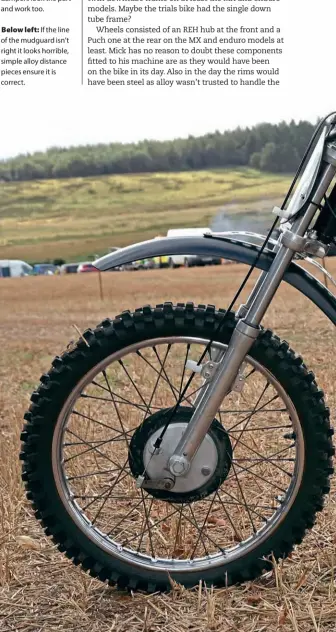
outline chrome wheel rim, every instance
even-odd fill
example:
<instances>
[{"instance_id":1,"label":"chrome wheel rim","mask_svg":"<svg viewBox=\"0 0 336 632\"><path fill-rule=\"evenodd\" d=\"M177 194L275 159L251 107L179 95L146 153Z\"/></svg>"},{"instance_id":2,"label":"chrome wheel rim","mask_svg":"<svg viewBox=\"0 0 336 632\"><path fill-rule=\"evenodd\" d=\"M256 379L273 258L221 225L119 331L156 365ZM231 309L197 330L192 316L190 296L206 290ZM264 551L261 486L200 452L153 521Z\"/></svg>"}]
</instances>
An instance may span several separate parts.
<instances>
[{"instance_id":1,"label":"chrome wheel rim","mask_svg":"<svg viewBox=\"0 0 336 632\"><path fill-rule=\"evenodd\" d=\"M111 354L86 374L66 400L57 419L52 443L52 465L54 478L61 501L74 522L85 536L111 556L146 569L166 572L193 572L230 563L254 550L273 534L287 515L295 500L302 478L304 466L304 441L299 418L292 402L278 381L253 358L247 356L244 371L244 388L241 393L233 391L223 403L217 417L226 429L233 443L232 471L221 487L208 498L182 507L156 499L142 489L138 489L128 467L127 449L131 436L143 419L162 407L174 404L189 376L186 366L187 359L198 359L209 341L205 339L175 336L142 341ZM185 400L189 406L202 388L201 378L196 375ZM227 346L214 341L209 355Z\"/></svg>"}]
</instances>

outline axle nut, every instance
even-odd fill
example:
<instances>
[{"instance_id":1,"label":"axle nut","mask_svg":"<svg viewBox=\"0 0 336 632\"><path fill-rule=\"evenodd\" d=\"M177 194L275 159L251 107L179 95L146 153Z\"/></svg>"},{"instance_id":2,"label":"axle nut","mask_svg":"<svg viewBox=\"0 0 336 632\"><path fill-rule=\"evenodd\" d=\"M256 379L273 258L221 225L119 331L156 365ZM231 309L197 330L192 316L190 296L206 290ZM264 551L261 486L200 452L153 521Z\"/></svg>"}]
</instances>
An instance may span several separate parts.
<instances>
[{"instance_id":1,"label":"axle nut","mask_svg":"<svg viewBox=\"0 0 336 632\"><path fill-rule=\"evenodd\" d=\"M185 468L183 462L176 462L174 463L173 464L172 469L175 474L179 474L183 473L183 472Z\"/></svg>"},{"instance_id":2,"label":"axle nut","mask_svg":"<svg viewBox=\"0 0 336 632\"><path fill-rule=\"evenodd\" d=\"M174 476L181 476L185 474L189 471L190 465L190 463L182 456L172 456L169 462L169 468L171 472Z\"/></svg>"}]
</instances>

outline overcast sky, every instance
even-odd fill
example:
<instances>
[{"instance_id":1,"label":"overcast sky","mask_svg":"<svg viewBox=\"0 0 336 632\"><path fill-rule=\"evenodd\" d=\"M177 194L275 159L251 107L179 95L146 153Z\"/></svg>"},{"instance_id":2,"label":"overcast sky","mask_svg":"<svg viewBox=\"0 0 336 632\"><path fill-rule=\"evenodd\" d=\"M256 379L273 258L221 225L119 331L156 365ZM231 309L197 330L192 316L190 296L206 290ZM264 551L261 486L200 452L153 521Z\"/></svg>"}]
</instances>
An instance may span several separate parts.
<instances>
[{"instance_id":1,"label":"overcast sky","mask_svg":"<svg viewBox=\"0 0 336 632\"><path fill-rule=\"evenodd\" d=\"M124 142L141 140L145 138L166 139L196 135L264 122L274 122L305 119L315 122L318 117L336 108L334 55L336 14L336 0L325 0L318 4L313 0L280 0L277 7L264 23L279 25L286 40L285 51L281 63L282 84L280 88L247 88L237 90L223 87L207 88L144 88L106 87L92 88L80 86L78 55L79 41L74 37L72 54L68 74L61 83L50 86L40 80L29 87L0 89L0 158L46 149L51 146L65 146L91 143L119 141ZM77 4L73 3L67 14L75 31L78 20ZM242 22L241 17L227 14L219 23L239 26ZM260 23L260 19L254 17L250 25Z\"/></svg>"}]
</instances>

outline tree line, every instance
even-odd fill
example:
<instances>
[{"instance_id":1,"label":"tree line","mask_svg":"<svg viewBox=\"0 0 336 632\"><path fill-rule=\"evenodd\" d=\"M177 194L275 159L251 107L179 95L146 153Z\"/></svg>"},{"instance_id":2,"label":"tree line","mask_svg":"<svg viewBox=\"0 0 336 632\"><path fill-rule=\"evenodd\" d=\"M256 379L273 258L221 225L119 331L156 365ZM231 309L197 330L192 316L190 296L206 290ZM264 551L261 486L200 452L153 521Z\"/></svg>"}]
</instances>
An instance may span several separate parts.
<instances>
[{"instance_id":1,"label":"tree line","mask_svg":"<svg viewBox=\"0 0 336 632\"><path fill-rule=\"evenodd\" d=\"M192 136L165 141L145 140L135 143L124 144L120 143L98 144L64 148L52 147L45 151L19 155L12 158L0 161L0 181L23 181L39 179L80 177L116 174L186 171L215 168L249 166L263 171L277 173L290 173L296 170L314 130L314 125L305 121L275 124L263 123L250 128L237 128L231 131L209 133L199 137Z\"/></svg>"}]
</instances>

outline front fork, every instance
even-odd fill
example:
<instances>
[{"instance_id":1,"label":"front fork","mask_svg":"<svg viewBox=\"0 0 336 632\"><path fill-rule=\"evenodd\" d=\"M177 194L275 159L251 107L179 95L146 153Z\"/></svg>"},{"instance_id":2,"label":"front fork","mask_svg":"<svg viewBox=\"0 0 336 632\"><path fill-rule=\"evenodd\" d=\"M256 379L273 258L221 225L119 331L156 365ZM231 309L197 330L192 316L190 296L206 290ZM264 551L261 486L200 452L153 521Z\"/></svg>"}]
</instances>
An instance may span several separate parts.
<instances>
[{"instance_id":1,"label":"front fork","mask_svg":"<svg viewBox=\"0 0 336 632\"><path fill-rule=\"evenodd\" d=\"M287 235L286 246L281 242L269 271L261 274L246 303L238 312L238 321L225 354L219 352L215 360L220 360L213 377L204 385L204 389L195 402L195 411L168 464L171 474L175 477L184 475L188 472L193 458L206 435L211 424L226 395L230 392L237 377L240 368L246 356L249 352L260 331L260 324L282 280L286 270L298 249L298 245L304 236L327 190L335 175L336 167L326 163L319 184L304 214L294 221L289 235Z\"/></svg>"}]
</instances>

